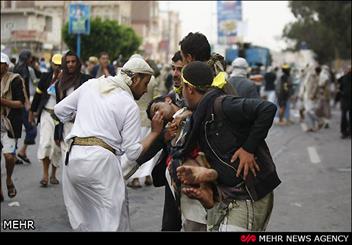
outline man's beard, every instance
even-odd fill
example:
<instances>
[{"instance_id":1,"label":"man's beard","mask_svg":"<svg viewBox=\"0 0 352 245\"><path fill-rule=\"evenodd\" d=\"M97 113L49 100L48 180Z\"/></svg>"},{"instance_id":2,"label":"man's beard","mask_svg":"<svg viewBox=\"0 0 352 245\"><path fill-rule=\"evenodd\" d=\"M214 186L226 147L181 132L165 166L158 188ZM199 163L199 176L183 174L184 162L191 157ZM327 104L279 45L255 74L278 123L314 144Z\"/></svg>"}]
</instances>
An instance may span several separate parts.
<instances>
[{"instance_id":1,"label":"man's beard","mask_svg":"<svg viewBox=\"0 0 352 245\"><path fill-rule=\"evenodd\" d=\"M133 91L131 89L132 94L134 98L134 100L139 100L142 96L143 95L138 95Z\"/></svg>"},{"instance_id":2,"label":"man's beard","mask_svg":"<svg viewBox=\"0 0 352 245\"><path fill-rule=\"evenodd\" d=\"M173 79L174 85L174 86L178 88L181 87L181 80L179 79L174 79L176 78Z\"/></svg>"}]
</instances>

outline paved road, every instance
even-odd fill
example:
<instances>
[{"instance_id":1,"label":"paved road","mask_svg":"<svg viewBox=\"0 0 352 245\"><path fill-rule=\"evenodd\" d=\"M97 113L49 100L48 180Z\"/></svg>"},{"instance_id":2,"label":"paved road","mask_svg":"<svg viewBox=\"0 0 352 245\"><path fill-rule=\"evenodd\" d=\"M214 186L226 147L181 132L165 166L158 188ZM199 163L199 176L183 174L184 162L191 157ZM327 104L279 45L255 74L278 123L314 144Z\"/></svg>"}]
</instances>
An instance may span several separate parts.
<instances>
[{"instance_id":1,"label":"paved road","mask_svg":"<svg viewBox=\"0 0 352 245\"><path fill-rule=\"evenodd\" d=\"M334 111L330 129L323 129L319 132L308 134L302 131L301 125L297 122L291 126L283 127L274 125L270 131L267 140L276 164L282 183L275 192L275 200L273 213L267 231L351 231L351 139L341 140L339 136L339 111ZM17 165L14 174L14 182L18 190L18 196L10 200L6 195L1 207L1 220L8 219L34 219L36 231L71 231L63 201L61 185L44 188L39 187L39 181L41 177L41 165L36 158L36 147L31 147L29 151L29 158L33 160L32 165ZM157 188L149 186L137 190L129 189L129 202L132 231L160 231L161 219L163 206L164 192L163 188ZM15 201L19 202L20 206L8 206ZM296 122L298 118L293 118Z\"/></svg>"}]
</instances>

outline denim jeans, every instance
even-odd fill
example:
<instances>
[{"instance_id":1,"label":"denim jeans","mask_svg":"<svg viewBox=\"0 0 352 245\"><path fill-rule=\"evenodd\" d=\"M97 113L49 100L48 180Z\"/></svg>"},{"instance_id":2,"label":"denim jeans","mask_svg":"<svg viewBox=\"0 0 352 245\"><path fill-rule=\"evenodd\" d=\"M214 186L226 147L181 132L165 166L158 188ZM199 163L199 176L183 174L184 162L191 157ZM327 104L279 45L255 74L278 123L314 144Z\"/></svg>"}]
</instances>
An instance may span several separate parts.
<instances>
[{"instance_id":1,"label":"denim jeans","mask_svg":"<svg viewBox=\"0 0 352 245\"><path fill-rule=\"evenodd\" d=\"M23 109L23 124L25 128L26 136L25 134L24 144L29 145L34 145L35 143L35 139L37 135L37 127L29 123L28 118L29 112L25 109Z\"/></svg>"}]
</instances>

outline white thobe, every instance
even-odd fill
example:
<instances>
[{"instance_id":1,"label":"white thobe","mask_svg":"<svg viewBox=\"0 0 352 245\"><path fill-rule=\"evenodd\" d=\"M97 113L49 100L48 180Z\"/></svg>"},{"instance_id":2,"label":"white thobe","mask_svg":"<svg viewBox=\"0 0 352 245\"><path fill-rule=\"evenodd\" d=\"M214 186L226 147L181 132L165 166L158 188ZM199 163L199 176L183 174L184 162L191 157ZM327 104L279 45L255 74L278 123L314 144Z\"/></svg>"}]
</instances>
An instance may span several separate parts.
<instances>
[{"instance_id":1,"label":"white thobe","mask_svg":"<svg viewBox=\"0 0 352 245\"><path fill-rule=\"evenodd\" d=\"M72 228L76 230L97 231L129 231L129 221L127 197L127 193L120 162L120 156L125 153L129 161L135 161L142 152L142 146L140 142L140 120L139 109L131 94L118 88L107 95L101 95L98 88L100 80L93 79L88 81L54 107L55 113L62 122L70 120L75 116L75 121L71 131L65 140L75 137L89 137L94 136L103 140L117 151L116 155L101 146L73 146L70 153L68 165L63 167L63 188L64 200Z\"/></svg>"}]
</instances>

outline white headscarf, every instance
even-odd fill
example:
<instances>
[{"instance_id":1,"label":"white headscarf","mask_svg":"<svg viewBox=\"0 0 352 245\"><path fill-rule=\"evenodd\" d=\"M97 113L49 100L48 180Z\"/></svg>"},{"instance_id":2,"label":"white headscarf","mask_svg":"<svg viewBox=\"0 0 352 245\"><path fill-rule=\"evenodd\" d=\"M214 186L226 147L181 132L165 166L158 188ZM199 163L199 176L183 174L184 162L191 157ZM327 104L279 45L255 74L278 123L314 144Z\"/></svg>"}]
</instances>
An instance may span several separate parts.
<instances>
[{"instance_id":1,"label":"white headscarf","mask_svg":"<svg viewBox=\"0 0 352 245\"><path fill-rule=\"evenodd\" d=\"M247 62L244 58L240 57L238 57L232 62L232 66L233 70L231 76L246 77L249 66Z\"/></svg>"},{"instance_id":2,"label":"white headscarf","mask_svg":"<svg viewBox=\"0 0 352 245\"><path fill-rule=\"evenodd\" d=\"M118 71L117 75L113 77L111 76L106 78L103 76L98 78L99 80L99 91L103 94L107 94L114 90L118 88L123 90L127 92L132 95L130 87L132 84L132 76L139 73L144 74L153 75L154 73L153 69L149 66L145 60L139 57L131 57L125 64L122 69Z\"/></svg>"},{"instance_id":3,"label":"white headscarf","mask_svg":"<svg viewBox=\"0 0 352 245\"><path fill-rule=\"evenodd\" d=\"M11 63L9 58L5 53L1 52L1 63L6 63L9 67L10 63Z\"/></svg>"}]
</instances>

